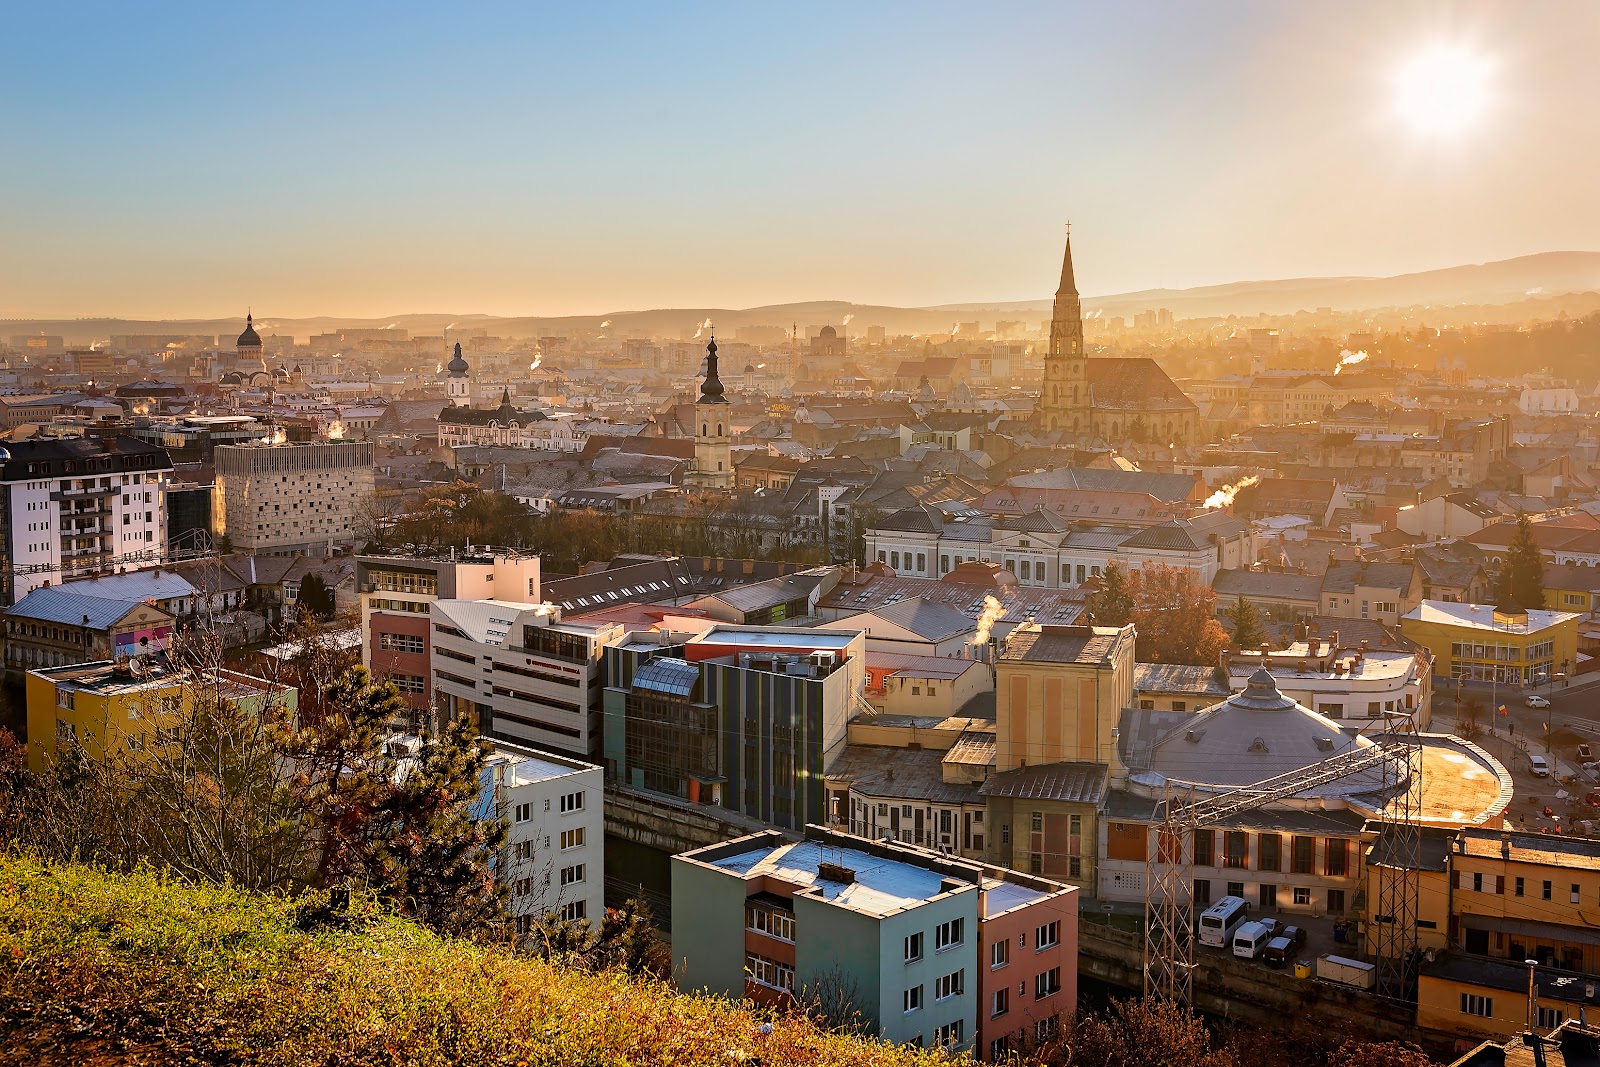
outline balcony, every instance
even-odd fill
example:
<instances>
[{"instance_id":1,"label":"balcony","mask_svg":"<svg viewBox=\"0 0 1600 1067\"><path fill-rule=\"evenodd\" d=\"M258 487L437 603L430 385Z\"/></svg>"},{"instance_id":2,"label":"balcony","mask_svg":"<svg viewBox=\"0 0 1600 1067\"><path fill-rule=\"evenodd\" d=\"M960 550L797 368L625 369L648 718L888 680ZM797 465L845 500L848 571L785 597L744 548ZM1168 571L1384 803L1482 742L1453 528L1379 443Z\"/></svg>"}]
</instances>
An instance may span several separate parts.
<instances>
[{"instance_id":1,"label":"balcony","mask_svg":"<svg viewBox=\"0 0 1600 1067\"><path fill-rule=\"evenodd\" d=\"M69 502L86 501L119 495L122 491L121 487L105 487L103 488L73 489L64 489L51 493L50 499L54 501Z\"/></svg>"}]
</instances>

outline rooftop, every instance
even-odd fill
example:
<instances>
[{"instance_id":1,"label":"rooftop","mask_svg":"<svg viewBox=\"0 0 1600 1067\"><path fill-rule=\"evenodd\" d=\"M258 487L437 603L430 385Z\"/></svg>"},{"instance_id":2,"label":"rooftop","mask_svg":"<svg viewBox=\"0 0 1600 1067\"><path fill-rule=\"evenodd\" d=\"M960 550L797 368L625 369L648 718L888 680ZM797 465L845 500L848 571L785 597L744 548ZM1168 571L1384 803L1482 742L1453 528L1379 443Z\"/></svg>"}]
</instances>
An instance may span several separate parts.
<instances>
[{"instance_id":1,"label":"rooftop","mask_svg":"<svg viewBox=\"0 0 1600 1067\"><path fill-rule=\"evenodd\" d=\"M526 747L495 740L491 742L494 749L486 767L504 766L506 770L505 786L513 787L531 784L599 769L596 765Z\"/></svg>"},{"instance_id":2,"label":"rooftop","mask_svg":"<svg viewBox=\"0 0 1600 1067\"><path fill-rule=\"evenodd\" d=\"M1502 832L1493 828L1464 828L1458 838L1458 848L1463 855L1546 865L1575 869L1600 870L1600 841L1589 839L1521 832Z\"/></svg>"},{"instance_id":3,"label":"rooftop","mask_svg":"<svg viewBox=\"0 0 1600 1067\"><path fill-rule=\"evenodd\" d=\"M1407 621L1442 624L1509 634L1531 634L1582 617L1574 613L1534 609L1526 612L1526 621L1521 621L1518 616L1500 614L1493 605L1424 600L1419 606L1403 617Z\"/></svg>"},{"instance_id":4,"label":"rooftop","mask_svg":"<svg viewBox=\"0 0 1600 1067\"><path fill-rule=\"evenodd\" d=\"M1122 628L1071 625L1023 625L1014 630L1005 643L1000 657L1002 661L1023 661L1065 663L1107 663L1125 632ZM1126 634L1128 640L1133 640L1130 629Z\"/></svg>"},{"instance_id":5,"label":"rooftop","mask_svg":"<svg viewBox=\"0 0 1600 1067\"><path fill-rule=\"evenodd\" d=\"M803 888L816 886L819 897L833 904L880 918L920 905L945 893L946 875L914 864L816 840L808 840L771 846L763 845L745 853L703 861L740 876L763 875L777 878ZM822 863L835 864L854 872L854 880L847 883L823 879L818 872Z\"/></svg>"}]
</instances>

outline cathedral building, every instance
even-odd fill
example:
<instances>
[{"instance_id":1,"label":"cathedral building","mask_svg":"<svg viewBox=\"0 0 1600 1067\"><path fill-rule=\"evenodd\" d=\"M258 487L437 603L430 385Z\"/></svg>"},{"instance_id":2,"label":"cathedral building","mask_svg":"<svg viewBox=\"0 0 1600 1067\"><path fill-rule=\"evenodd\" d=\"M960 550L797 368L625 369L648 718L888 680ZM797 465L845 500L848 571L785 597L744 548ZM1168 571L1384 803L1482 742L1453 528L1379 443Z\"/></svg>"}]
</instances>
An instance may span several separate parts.
<instances>
[{"instance_id":1,"label":"cathedral building","mask_svg":"<svg viewBox=\"0 0 1600 1067\"><path fill-rule=\"evenodd\" d=\"M1085 347L1081 304L1076 285L1069 233L1058 290L1053 305L1049 344L1044 363L1044 376L1035 419L1038 431L1068 444L1147 444L1185 446L1196 444L1199 410L1153 359L1132 357L1090 357Z\"/></svg>"},{"instance_id":2,"label":"cathedral building","mask_svg":"<svg viewBox=\"0 0 1600 1067\"><path fill-rule=\"evenodd\" d=\"M729 490L733 484L733 472L731 460L730 419L732 408L719 377L718 348L714 336L707 345L706 372L700 394L695 403L695 460L693 469L685 474L686 484L706 489Z\"/></svg>"},{"instance_id":3,"label":"cathedral building","mask_svg":"<svg viewBox=\"0 0 1600 1067\"><path fill-rule=\"evenodd\" d=\"M447 366L448 377L447 382L447 394L450 405L463 408L470 407L471 399L471 382L469 378L469 366L463 356L460 342L454 344L453 357Z\"/></svg>"}]
</instances>

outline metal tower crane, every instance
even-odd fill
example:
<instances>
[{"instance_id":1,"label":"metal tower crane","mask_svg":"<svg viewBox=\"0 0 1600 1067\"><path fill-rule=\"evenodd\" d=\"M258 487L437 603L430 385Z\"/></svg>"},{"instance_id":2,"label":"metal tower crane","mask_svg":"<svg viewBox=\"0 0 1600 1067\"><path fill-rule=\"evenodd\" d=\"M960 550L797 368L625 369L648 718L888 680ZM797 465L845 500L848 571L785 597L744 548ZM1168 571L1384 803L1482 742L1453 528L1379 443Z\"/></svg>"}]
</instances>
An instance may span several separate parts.
<instances>
[{"instance_id":1,"label":"metal tower crane","mask_svg":"<svg viewBox=\"0 0 1600 1067\"><path fill-rule=\"evenodd\" d=\"M1393 996L1404 996L1414 978L1420 834L1420 744L1413 719L1396 715L1392 727L1370 747L1348 751L1303 768L1223 793L1198 797L1193 784L1169 781L1157 811L1157 822L1147 844L1146 871L1147 932L1144 950L1145 994L1186 1006L1192 1004L1195 932L1193 843L1195 831L1220 824L1232 817L1376 768L1381 771L1381 795L1386 798L1380 844L1383 855L1397 861L1380 868L1379 908L1372 913L1382 920L1377 924L1381 990Z\"/></svg>"}]
</instances>

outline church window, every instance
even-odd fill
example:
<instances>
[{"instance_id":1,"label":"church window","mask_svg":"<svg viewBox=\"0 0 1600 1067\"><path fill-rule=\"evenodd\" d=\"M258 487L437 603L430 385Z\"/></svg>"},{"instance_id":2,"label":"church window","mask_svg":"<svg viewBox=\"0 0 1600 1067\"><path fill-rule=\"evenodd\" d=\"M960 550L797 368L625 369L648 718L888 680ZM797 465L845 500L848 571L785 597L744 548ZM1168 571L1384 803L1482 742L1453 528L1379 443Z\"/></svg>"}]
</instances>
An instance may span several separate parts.
<instances>
[{"instance_id":1,"label":"church window","mask_svg":"<svg viewBox=\"0 0 1600 1067\"><path fill-rule=\"evenodd\" d=\"M717 426L717 436L722 436L724 432L723 428L723 424L719 423Z\"/></svg>"},{"instance_id":2,"label":"church window","mask_svg":"<svg viewBox=\"0 0 1600 1067\"><path fill-rule=\"evenodd\" d=\"M702 436L709 436L708 428L708 424L702 424Z\"/></svg>"}]
</instances>

